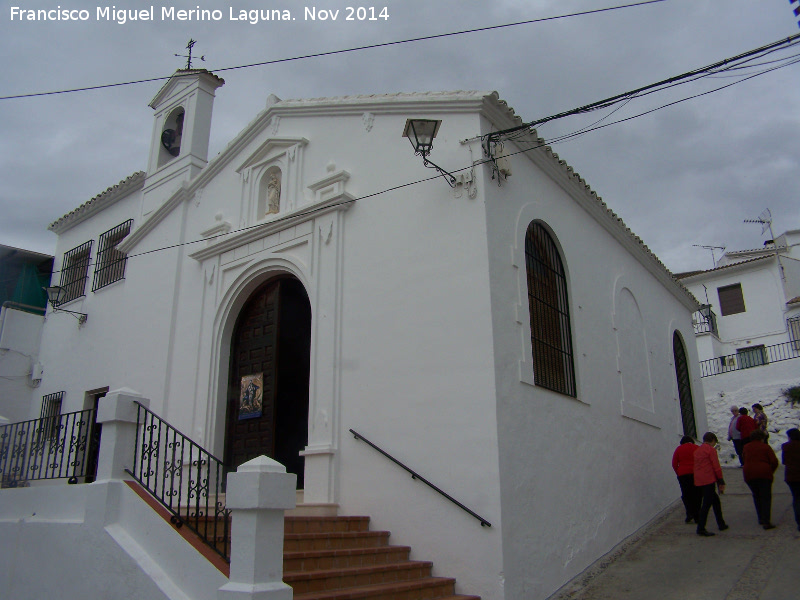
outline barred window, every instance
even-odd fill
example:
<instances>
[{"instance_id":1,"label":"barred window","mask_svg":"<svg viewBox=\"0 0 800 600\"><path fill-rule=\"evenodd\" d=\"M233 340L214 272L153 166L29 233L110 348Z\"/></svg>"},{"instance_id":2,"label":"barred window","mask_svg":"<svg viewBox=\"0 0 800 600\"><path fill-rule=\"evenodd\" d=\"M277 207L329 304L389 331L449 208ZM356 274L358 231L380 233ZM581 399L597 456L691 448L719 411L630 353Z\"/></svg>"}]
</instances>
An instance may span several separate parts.
<instances>
[{"instance_id":1,"label":"barred window","mask_svg":"<svg viewBox=\"0 0 800 600\"><path fill-rule=\"evenodd\" d=\"M60 286L65 289L65 294L62 303L67 302L85 295L85 289L91 252L93 241L91 240L65 253L61 273Z\"/></svg>"},{"instance_id":2,"label":"barred window","mask_svg":"<svg viewBox=\"0 0 800 600\"><path fill-rule=\"evenodd\" d=\"M697 439L697 433L692 394L689 367L683 342L677 330L673 333L673 352L679 397L680 408L684 434Z\"/></svg>"},{"instance_id":3,"label":"barred window","mask_svg":"<svg viewBox=\"0 0 800 600\"><path fill-rule=\"evenodd\" d=\"M99 239L99 243L93 279L92 292L124 278L127 255L119 251L116 247L130 232L133 220L131 219L102 234Z\"/></svg>"},{"instance_id":4,"label":"barred window","mask_svg":"<svg viewBox=\"0 0 800 600\"><path fill-rule=\"evenodd\" d=\"M769 363L765 347L763 345L759 345L738 349L737 350L737 361L740 369L751 368L749 367L761 366Z\"/></svg>"},{"instance_id":5,"label":"barred window","mask_svg":"<svg viewBox=\"0 0 800 600\"><path fill-rule=\"evenodd\" d=\"M720 305L720 311L723 316L746 312L741 283L731 285L722 287L717 289Z\"/></svg>"},{"instance_id":6,"label":"barred window","mask_svg":"<svg viewBox=\"0 0 800 600\"><path fill-rule=\"evenodd\" d=\"M43 396L40 418L42 422L41 430L45 437L51 440L57 436L59 430L62 401L65 391L59 392Z\"/></svg>"},{"instance_id":7,"label":"barred window","mask_svg":"<svg viewBox=\"0 0 800 600\"><path fill-rule=\"evenodd\" d=\"M534 380L536 385L573 397L577 396L575 380L571 331L566 279L562 261L555 243L542 224L533 221L526 231L525 248Z\"/></svg>"},{"instance_id":8,"label":"barred window","mask_svg":"<svg viewBox=\"0 0 800 600\"><path fill-rule=\"evenodd\" d=\"M787 319L787 324L789 332L791 342L794 350L800 350L800 316L797 316Z\"/></svg>"}]
</instances>

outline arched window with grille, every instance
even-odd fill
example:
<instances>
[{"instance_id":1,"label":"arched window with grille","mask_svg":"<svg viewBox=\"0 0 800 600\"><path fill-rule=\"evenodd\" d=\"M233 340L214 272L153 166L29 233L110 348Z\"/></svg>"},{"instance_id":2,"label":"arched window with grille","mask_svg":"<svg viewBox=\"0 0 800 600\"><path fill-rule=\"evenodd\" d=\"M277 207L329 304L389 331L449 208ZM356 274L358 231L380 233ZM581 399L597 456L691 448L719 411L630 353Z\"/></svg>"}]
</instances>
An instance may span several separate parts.
<instances>
[{"instance_id":1,"label":"arched window with grille","mask_svg":"<svg viewBox=\"0 0 800 600\"><path fill-rule=\"evenodd\" d=\"M552 237L541 223L534 221L527 228L525 243L525 250L534 380L536 385L573 397L577 397L566 277L559 251Z\"/></svg>"},{"instance_id":2,"label":"arched window with grille","mask_svg":"<svg viewBox=\"0 0 800 600\"><path fill-rule=\"evenodd\" d=\"M684 345L681 337L677 330L673 333L673 344L674 362L676 374L679 397L681 416L683 427L683 434L697 439L697 433L691 388L689 368Z\"/></svg>"}]
</instances>

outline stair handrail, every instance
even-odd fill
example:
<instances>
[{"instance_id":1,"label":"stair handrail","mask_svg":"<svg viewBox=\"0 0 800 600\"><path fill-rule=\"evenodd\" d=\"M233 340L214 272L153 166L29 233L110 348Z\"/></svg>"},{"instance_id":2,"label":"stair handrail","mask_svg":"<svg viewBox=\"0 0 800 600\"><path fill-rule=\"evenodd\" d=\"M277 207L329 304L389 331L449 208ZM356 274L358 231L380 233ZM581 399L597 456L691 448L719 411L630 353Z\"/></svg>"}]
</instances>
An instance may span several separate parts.
<instances>
[{"instance_id":1,"label":"stair handrail","mask_svg":"<svg viewBox=\"0 0 800 600\"><path fill-rule=\"evenodd\" d=\"M476 519L479 520L482 527L491 527L491 523L448 494L425 478L360 434L353 429L349 429L350 433L353 434L355 439L363 441L409 473L414 480L418 480L425 484L446 498Z\"/></svg>"},{"instance_id":2,"label":"stair handrail","mask_svg":"<svg viewBox=\"0 0 800 600\"><path fill-rule=\"evenodd\" d=\"M230 513L221 497L224 493L227 470L223 462L201 446L140 403L135 401L137 408L137 430L132 469L124 469L171 514L170 521L178 528L185 525L225 561L230 563ZM184 480L184 470L187 474Z\"/></svg>"}]
</instances>

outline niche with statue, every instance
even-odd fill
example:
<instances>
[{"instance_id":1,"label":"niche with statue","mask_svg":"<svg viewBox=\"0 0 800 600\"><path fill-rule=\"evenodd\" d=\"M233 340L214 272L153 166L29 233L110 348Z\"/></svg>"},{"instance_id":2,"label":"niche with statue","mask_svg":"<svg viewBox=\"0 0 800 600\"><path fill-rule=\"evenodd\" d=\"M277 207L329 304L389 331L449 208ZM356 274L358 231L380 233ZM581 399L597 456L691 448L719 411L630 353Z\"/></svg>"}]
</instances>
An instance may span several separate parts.
<instances>
[{"instance_id":1,"label":"niche with statue","mask_svg":"<svg viewBox=\"0 0 800 600\"><path fill-rule=\"evenodd\" d=\"M265 171L260 180L259 186L258 203L258 216L262 218L267 215L279 213L281 205L281 184L282 174L280 168L276 166L272 166Z\"/></svg>"}]
</instances>

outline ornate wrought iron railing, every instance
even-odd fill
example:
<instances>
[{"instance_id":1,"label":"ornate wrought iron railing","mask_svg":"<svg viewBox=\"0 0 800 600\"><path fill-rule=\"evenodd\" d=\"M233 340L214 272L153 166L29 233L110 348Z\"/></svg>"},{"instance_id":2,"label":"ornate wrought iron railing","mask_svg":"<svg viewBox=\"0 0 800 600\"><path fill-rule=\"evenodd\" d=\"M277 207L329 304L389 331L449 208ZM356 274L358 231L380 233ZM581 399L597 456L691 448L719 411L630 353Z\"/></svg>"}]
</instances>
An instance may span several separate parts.
<instances>
[{"instance_id":1,"label":"ornate wrought iron railing","mask_svg":"<svg viewBox=\"0 0 800 600\"><path fill-rule=\"evenodd\" d=\"M0 487L26 487L30 481L65 478L71 483L78 483L79 478L93 478L95 474L87 472L87 464L97 464L89 459L97 447L99 433L93 409L61 414L0 426Z\"/></svg>"},{"instance_id":2,"label":"ornate wrought iron railing","mask_svg":"<svg viewBox=\"0 0 800 600\"><path fill-rule=\"evenodd\" d=\"M701 373L701 378L718 375L734 371L762 366L772 363L793 359L800 358L800 350L794 342L786 342L770 346L758 346L742 349L737 353L700 361Z\"/></svg>"},{"instance_id":3,"label":"ornate wrought iron railing","mask_svg":"<svg viewBox=\"0 0 800 600\"><path fill-rule=\"evenodd\" d=\"M710 307L705 306L699 311L693 313L692 318L694 334L711 333L718 336L717 321L715 313L709 309Z\"/></svg>"},{"instance_id":4,"label":"ornate wrought iron railing","mask_svg":"<svg viewBox=\"0 0 800 600\"><path fill-rule=\"evenodd\" d=\"M230 562L230 510L224 506L224 483L227 472L222 462L175 428L142 405L137 402L137 438L134 453L133 470L125 470L171 513L171 522L178 527L186 525L226 561Z\"/></svg>"},{"instance_id":5,"label":"ornate wrought iron railing","mask_svg":"<svg viewBox=\"0 0 800 600\"><path fill-rule=\"evenodd\" d=\"M356 440L361 440L409 473L414 480L418 480L425 484L478 520L482 527L491 527L491 523L442 490L410 468L367 439L353 429L349 429L350 433L353 434Z\"/></svg>"}]
</instances>

